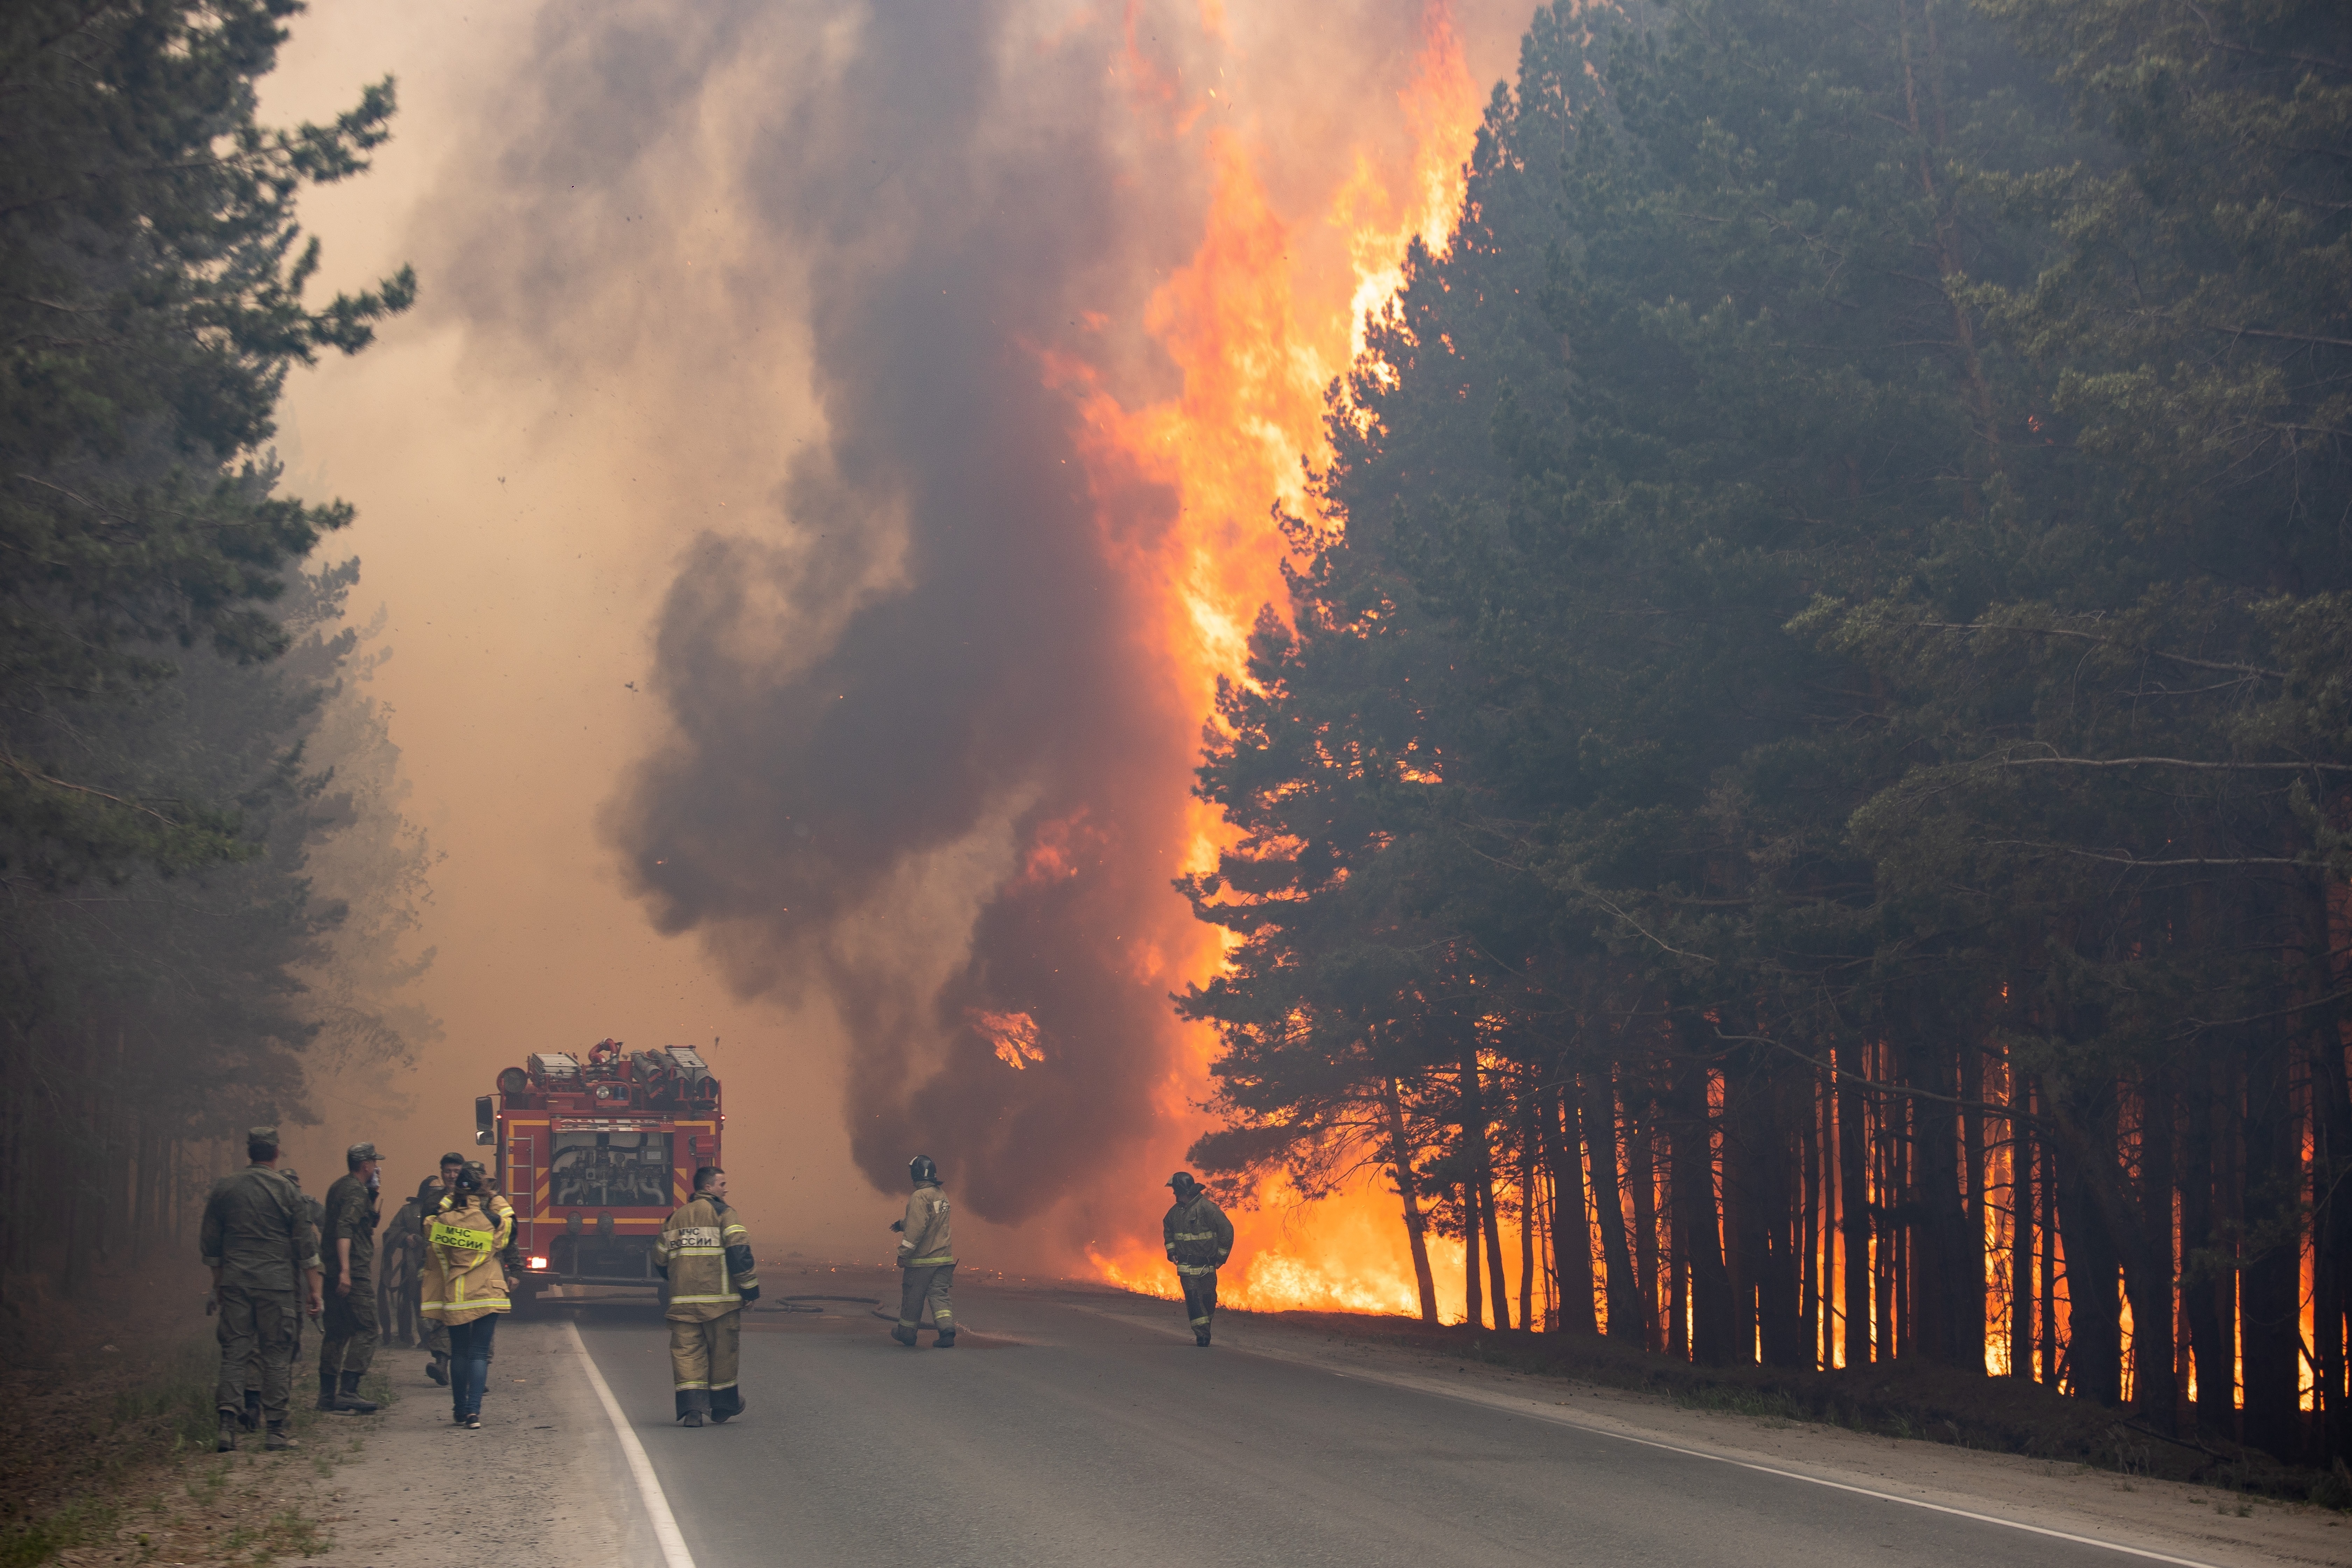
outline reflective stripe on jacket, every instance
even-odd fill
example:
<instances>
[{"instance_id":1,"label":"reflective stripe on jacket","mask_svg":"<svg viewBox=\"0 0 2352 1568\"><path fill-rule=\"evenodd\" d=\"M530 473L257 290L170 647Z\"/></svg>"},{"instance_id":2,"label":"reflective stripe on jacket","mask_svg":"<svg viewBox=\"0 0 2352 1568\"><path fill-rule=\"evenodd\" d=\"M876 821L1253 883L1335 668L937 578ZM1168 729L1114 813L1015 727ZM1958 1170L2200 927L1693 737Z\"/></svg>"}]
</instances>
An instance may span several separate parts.
<instances>
[{"instance_id":1,"label":"reflective stripe on jacket","mask_svg":"<svg viewBox=\"0 0 2352 1568\"><path fill-rule=\"evenodd\" d=\"M498 1255L511 1235L511 1206L501 1217L487 1213L470 1197L460 1205L446 1208L426 1222L421 1310L423 1315L447 1325L464 1324L488 1314L510 1310L506 1277Z\"/></svg>"},{"instance_id":2,"label":"reflective stripe on jacket","mask_svg":"<svg viewBox=\"0 0 2352 1568\"><path fill-rule=\"evenodd\" d=\"M1204 1190L1189 1202L1179 1202L1169 1210L1162 1222L1166 1255L1181 1274L1211 1273L1229 1258L1235 1238L1233 1225Z\"/></svg>"},{"instance_id":3,"label":"reflective stripe on jacket","mask_svg":"<svg viewBox=\"0 0 2352 1568\"><path fill-rule=\"evenodd\" d=\"M902 1237L897 1250L897 1264L901 1268L938 1267L956 1263L950 1236L949 1200L938 1184L919 1185L909 1196Z\"/></svg>"},{"instance_id":4,"label":"reflective stripe on jacket","mask_svg":"<svg viewBox=\"0 0 2352 1568\"><path fill-rule=\"evenodd\" d=\"M669 1293L666 1315L669 1321L712 1321L741 1308L743 1292L758 1285L748 1234L735 1211L707 1193L696 1195L669 1216L655 1244L654 1261L667 1269Z\"/></svg>"}]
</instances>

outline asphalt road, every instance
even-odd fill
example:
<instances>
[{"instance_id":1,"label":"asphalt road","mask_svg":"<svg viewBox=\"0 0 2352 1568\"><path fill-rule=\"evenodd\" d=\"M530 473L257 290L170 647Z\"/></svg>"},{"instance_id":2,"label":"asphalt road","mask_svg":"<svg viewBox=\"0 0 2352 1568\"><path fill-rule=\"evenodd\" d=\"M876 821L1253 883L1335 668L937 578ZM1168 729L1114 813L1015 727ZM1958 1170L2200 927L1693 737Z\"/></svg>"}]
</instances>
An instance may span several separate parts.
<instances>
[{"instance_id":1,"label":"asphalt road","mask_svg":"<svg viewBox=\"0 0 2352 1568\"><path fill-rule=\"evenodd\" d=\"M904 1350L859 1306L831 1302L822 1316L752 1314L743 1334L744 1417L692 1431L674 1425L665 1333L651 1305L614 1303L571 1307L591 1354L635 1425L698 1568L879 1564L944 1568L1038 1564L1265 1565L1358 1568L1560 1564L1843 1568L1849 1564L2119 1568L2140 1559L1625 1442L1559 1423L1223 1343L1204 1351L1192 1345L1178 1306L959 1282L957 1305L967 1328L954 1351Z\"/></svg>"}]
</instances>

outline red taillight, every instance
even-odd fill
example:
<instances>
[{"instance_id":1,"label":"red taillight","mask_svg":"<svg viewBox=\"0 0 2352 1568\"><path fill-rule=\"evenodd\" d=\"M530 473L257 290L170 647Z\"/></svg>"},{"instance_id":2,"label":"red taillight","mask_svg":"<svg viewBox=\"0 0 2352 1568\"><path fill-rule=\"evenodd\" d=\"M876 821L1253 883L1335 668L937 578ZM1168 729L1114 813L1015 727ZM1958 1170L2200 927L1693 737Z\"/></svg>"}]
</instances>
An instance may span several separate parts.
<instances>
[{"instance_id":1,"label":"red taillight","mask_svg":"<svg viewBox=\"0 0 2352 1568\"><path fill-rule=\"evenodd\" d=\"M529 1269L537 1270L543 1270L549 1268L549 1259L544 1257L533 1256L527 1258Z\"/></svg>"}]
</instances>

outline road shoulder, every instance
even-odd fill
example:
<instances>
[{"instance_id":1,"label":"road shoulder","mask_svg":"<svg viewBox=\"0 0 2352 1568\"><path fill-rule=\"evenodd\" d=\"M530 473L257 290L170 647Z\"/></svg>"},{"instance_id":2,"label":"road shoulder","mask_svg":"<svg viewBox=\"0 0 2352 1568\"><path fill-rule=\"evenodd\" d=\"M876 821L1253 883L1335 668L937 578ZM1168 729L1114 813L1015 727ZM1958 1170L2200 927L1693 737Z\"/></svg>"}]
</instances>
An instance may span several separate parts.
<instances>
[{"instance_id":1,"label":"road shoulder","mask_svg":"<svg viewBox=\"0 0 2352 1568\"><path fill-rule=\"evenodd\" d=\"M405 1350L384 1354L400 1400L382 1415L365 1419L366 1447L337 1469L320 1503L334 1544L325 1555L301 1560L332 1568L477 1568L487 1560L582 1564L657 1561L659 1553L606 1416L583 1372L580 1354L562 1318L523 1315L500 1323L479 1431L454 1426L447 1393L423 1375L424 1354Z\"/></svg>"},{"instance_id":2,"label":"road shoulder","mask_svg":"<svg viewBox=\"0 0 2352 1568\"><path fill-rule=\"evenodd\" d=\"M1901 1440L1820 1424L1681 1407L1662 1399L1564 1379L1533 1375L1255 1314L1220 1313L1217 1339L1228 1350L1267 1355L1525 1415L1801 1478L1790 1484L1829 1484L2088 1537L2217 1568L2283 1564L2352 1565L2352 1516L2305 1504L2247 1498L2211 1488L1918 1440ZM1189 1338L1161 1300L1104 1292L1071 1302Z\"/></svg>"}]
</instances>

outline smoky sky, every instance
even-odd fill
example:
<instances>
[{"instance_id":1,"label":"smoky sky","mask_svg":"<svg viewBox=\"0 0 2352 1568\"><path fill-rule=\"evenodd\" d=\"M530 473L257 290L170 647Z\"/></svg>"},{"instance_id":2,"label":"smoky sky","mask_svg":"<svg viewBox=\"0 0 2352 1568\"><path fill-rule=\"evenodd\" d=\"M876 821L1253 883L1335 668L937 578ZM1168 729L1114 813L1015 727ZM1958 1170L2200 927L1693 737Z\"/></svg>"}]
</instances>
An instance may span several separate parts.
<instances>
[{"instance_id":1,"label":"smoky sky","mask_svg":"<svg viewBox=\"0 0 2352 1568\"><path fill-rule=\"evenodd\" d=\"M1167 391L1139 326L1151 287L1199 243L1199 149L1138 125L1134 62L1172 80L1198 44L1196 7L1097 14L982 3L780 7L735 0L551 10L494 174L510 205L475 241L468 266L499 270L508 332L555 361L594 359L566 301L626 286L648 342L663 336L663 281L626 205L666 178L661 152L723 91L740 127L695 174L723 194L732 319L692 327L711 353L760 352L786 321L803 333L823 438L779 447L744 524L717 529L648 506L644 526L679 533L679 564L656 623L651 687L668 709L676 737L625 772L606 821L634 890L661 931L700 934L743 993L828 997L851 1037L846 1115L855 1159L878 1187L902 1188L910 1154L930 1152L975 1213L1005 1224L1034 1217L1130 1155L1179 1048L1167 994L1179 978L1139 955L1198 941L1171 888L1200 731L1159 649L1157 590L1119 568L1171 523L1174 498L1145 482L1090 492L1075 398L1047 363L1083 363L1127 396ZM873 929L877 908L909 924L906 869L996 829L1000 838L940 978ZM1030 1016L1044 1059L1015 1071L972 1021L981 1012ZM683 373L673 359L638 401L655 444ZM690 235L661 256L692 257Z\"/></svg>"}]
</instances>

